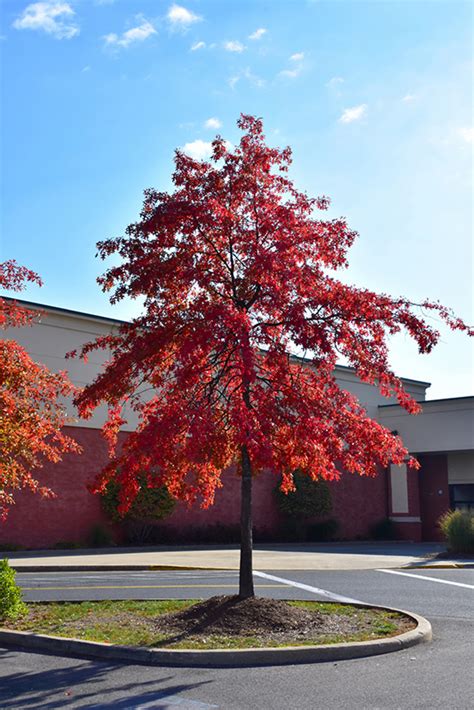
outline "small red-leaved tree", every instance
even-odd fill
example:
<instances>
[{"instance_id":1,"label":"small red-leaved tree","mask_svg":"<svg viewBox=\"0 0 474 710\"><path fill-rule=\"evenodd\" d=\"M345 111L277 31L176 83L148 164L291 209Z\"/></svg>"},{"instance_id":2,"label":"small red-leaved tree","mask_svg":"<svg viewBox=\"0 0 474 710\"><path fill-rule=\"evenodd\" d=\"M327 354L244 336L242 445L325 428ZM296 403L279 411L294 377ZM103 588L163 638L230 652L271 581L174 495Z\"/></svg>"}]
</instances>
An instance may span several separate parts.
<instances>
[{"instance_id":1,"label":"small red-leaved tree","mask_svg":"<svg viewBox=\"0 0 474 710\"><path fill-rule=\"evenodd\" d=\"M419 412L419 405L408 395L388 364L386 337L403 329L417 342L420 352L429 352L438 339L438 333L415 313L412 302L343 284L327 272L346 266L346 253L356 236L343 219L326 220L315 217L315 211L328 208L328 198L313 199L296 189L286 175L291 156L290 149L280 150L265 145L261 120L243 115L237 125L245 132L237 148L231 151L220 137L214 141L211 161L199 162L177 150L173 194L147 189L139 221L127 227L125 236L98 244L100 257L119 255L122 261L98 280L114 304L125 297L144 298L144 314L120 328L119 334L103 337L81 349L83 357L96 348L111 348L111 357L103 372L76 398L81 416L87 416L103 401L110 407L105 432L113 448L121 422L124 402L137 411L140 423L102 473L96 489L101 492L111 478L119 482L123 512L136 496L143 471L148 471L148 486L166 486L173 496L193 503L198 498L204 507L212 504L224 469L236 461L241 478L241 538L240 597L253 596L251 495L252 477L267 469L282 478L282 490L293 490L292 472L298 469L314 479L339 479L339 468L358 475L375 475L378 467L407 460L407 452L399 438L369 417L354 396L340 389L333 376L338 355L344 355L364 382L377 384L383 396L394 396L408 412ZM423 302L423 308L436 312L454 329L465 330L465 325L437 303ZM287 355L292 344L311 355L311 364L301 364ZM141 398L142 388L152 388L154 394Z\"/></svg>"},{"instance_id":2,"label":"small red-leaved tree","mask_svg":"<svg viewBox=\"0 0 474 710\"><path fill-rule=\"evenodd\" d=\"M63 454L69 451L79 452L81 447L61 430L67 420L65 408L59 399L74 394L74 389L64 373L51 373L45 366L35 363L24 349L16 341L2 337L0 341L0 520L6 519L9 507L14 503L14 494L16 490L27 488L49 498L54 495L50 489L39 484L32 474L32 470L41 467L45 461L59 462ZM28 281L41 285L41 279L33 272L10 261L0 264L0 288L19 292ZM32 325L35 313L21 306L16 302L0 298L0 329Z\"/></svg>"}]
</instances>

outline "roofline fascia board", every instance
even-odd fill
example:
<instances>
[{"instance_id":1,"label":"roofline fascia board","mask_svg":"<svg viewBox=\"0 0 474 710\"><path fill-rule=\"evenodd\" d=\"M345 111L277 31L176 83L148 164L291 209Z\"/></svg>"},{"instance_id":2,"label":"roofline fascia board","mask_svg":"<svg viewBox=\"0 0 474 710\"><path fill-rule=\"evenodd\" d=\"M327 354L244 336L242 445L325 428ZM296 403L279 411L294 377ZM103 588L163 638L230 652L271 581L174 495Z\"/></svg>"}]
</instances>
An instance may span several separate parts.
<instances>
[{"instance_id":1,"label":"roofline fascia board","mask_svg":"<svg viewBox=\"0 0 474 710\"><path fill-rule=\"evenodd\" d=\"M466 396L455 397L449 398L443 398L427 400L422 400L418 402L424 407L427 405L438 403L451 402L467 400L474 400L474 396L468 395ZM388 408L392 408L399 407L401 410L406 411L400 404L396 403L392 404L386 404L378 405L378 409Z\"/></svg>"},{"instance_id":2,"label":"roofline fascia board","mask_svg":"<svg viewBox=\"0 0 474 710\"><path fill-rule=\"evenodd\" d=\"M126 325L129 321L122 320L109 317L79 311L71 309L28 301L14 297L0 296L3 299L12 302L17 302L22 306L27 308L31 307L40 311L49 311L70 316L78 316L82 318L96 320L103 322L108 322L117 325Z\"/></svg>"},{"instance_id":3,"label":"roofline fascia board","mask_svg":"<svg viewBox=\"0 0 474 710\"><path fill-rule=\"evenodd\" d=\"M416 380L411 378L403 377L398 378L405 383L409 383L423 386L427 388L431 387L431 382ZM340 364L336 364L335 369L345 371L349 373L352 373L357 376L355 368L348 366ZM304 357L298 355L290 354L290 358L296 360L310 364L313 362L311 358ZM395 405L385 405L388 406L397 406Z\"/></svg>"}]
</instances>

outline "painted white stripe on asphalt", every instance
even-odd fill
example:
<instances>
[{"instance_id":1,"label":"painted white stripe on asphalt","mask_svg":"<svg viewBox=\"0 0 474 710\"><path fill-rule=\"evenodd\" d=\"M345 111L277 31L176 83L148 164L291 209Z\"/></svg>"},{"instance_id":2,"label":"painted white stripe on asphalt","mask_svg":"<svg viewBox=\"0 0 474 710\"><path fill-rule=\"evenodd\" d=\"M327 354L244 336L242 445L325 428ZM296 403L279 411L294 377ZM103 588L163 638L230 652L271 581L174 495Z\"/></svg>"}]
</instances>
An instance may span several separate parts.
<instances>
[{"instance_id":1,"label":"painted white stripe on asphalt","mask_svg":"<svg viewBox=\"0 0 474 710\"><path fill-rule=\"evenodd\" d=\"M427 581L434 582L471 589L474 589L474 585L452 581L434 577L398 571L399 570L379 569L375 571L386 573L398 575L415 578L423 581Z\"/></svg>"},{"instance_id":2,"label":"painted white stripe on asphalt","mask_svg":"<svg viewBox=\"0 0 474 710\"><path fill-rule=\"evenodd\" d=\"M322 596L334 601L339 601L345 603L365 603L358 600L347 597L322 589L288 579L279 577L255 570L252 575L274 581Z\"/></svg>"},{"instance_id":3,"label":"painted white stripe on asphalt","mask_svg":"<svg viewBox=\"0 0 474 710\"><path fill-rule=\"evenodd\" d=\"M153 700L136 706L136 710L156 710L159 708L167 708L171 706L176 706L181 710L210 710L214 709L218 710L218 706L198 701L192 700L175 695L167 695L165 690L161 692L157 693ZM164 701L165 704L160 703L156 704L159 700ZM131 710L133 706L126 706Z\"/></svg>"}]
</instances>

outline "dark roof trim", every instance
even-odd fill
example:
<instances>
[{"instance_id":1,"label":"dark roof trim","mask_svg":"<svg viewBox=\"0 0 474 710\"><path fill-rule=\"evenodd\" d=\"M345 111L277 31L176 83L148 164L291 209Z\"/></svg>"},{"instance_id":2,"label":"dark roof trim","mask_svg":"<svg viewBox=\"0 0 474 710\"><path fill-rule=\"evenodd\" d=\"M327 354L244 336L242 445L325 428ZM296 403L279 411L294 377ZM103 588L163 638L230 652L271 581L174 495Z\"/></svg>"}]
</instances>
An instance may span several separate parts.
<instances>
[{"instance_id":1,"label":"dark roof trim","mask_svg":"<svg viewBox=\"0 0 474 710\"><path fill-rule=\"evenodd\" d=\"M26 308L31 307L35 309L51 311L53 312L79 316L103 322L108 322L118 324L125 324L129 321L126 321L79 311L60 307L43 304L5 296L0 296L4 300L17 302Z\"/></svg>"},{"instance_id":2,"label":"dark roof trim","mask_svg":"<svg viewBox=\"0 0 474 710\"><path fill-rule=\"evenodd\" d=\"M2 298L9 301L16 301L26 307L31 307L40 310L46 310L58 313L63 313L69 315L74 315L99 321L120 325L128 324L128 321L121 320L104 316L97 315L60 307L43 304L5 296L0 296ZM420 385L427 388L431 386L431 382L422 381L401 377L400 379L405 383ZM299 361L311 363L313 359L291 354L291 358ZM337 370L344 370L353 373L355 372L355 368L339 364L335 366ZM399 406L397 405L380 405L383 406Z\"/></svg>"},{"instance_id":3,"label":"dark roof trim","mask_svg":"<svg viewBox=\"0 0 474 710\"><path fill-rule=\"evenodd\" d=\"M455 401L470 400L474 400L474 396L467 395L465 396L446 398L424 400L418 401L422 406L433 403L446 402ZM385 404L381 405L378 405L378 408L399 407L404 408L397 404Z\"/></svg>"},{"instance_id":4,"label":"dark roof trim","mask_svg":"<svg viewBox=\"0 0 474 710\"><path fill-rule=\"evenodd\" d=\"M404 377L399 377L403 382L417 385L421 385L427 388L431 386L431 382L417 380ZM355 368L337 363L336 368L338 370L343 370L354 373L355 372ZM295 355L291 355L292 359L299 360L299 361L311 363L313 359ZM386 406L392 406L391 404Z\"/></svg>"}]
</instances>

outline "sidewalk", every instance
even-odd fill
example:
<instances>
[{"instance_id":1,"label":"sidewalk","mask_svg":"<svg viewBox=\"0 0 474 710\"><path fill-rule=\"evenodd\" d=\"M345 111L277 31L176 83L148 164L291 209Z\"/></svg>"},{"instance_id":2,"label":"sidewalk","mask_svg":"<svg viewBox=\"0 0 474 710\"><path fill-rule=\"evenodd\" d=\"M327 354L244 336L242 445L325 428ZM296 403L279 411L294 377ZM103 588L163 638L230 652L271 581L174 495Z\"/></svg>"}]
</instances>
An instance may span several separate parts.
<instances>
[{"instance_id":1,"label":"sidewalk","mask_svg":"<svg viewBox=\"0 0 474 710\"><path fill-rule=\"evenodd\" d=\"M433 543L328 543L324 544L260 544L255 546L253 562L254 569L263 570L354 570L407 567L430 568L460 567L471 566L474 561L465 560L433 559L436 554L443 551L444 545ZM239 569L239 549L237 545L224 546L200 546L129 548L114 548L87 550L56 550L1 553L0 557L8 556L12 567L22 572L31 571L133 570L158 568Z\"/></svg>"}]
</instances>

